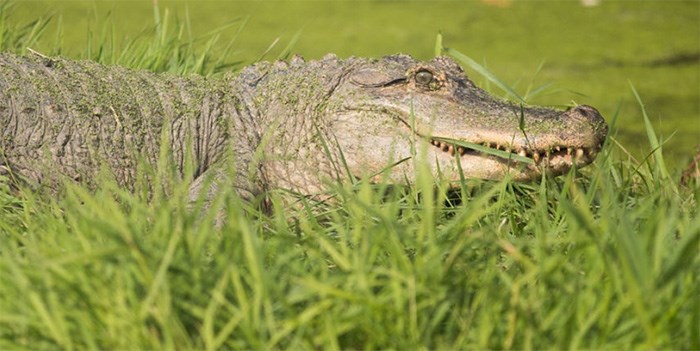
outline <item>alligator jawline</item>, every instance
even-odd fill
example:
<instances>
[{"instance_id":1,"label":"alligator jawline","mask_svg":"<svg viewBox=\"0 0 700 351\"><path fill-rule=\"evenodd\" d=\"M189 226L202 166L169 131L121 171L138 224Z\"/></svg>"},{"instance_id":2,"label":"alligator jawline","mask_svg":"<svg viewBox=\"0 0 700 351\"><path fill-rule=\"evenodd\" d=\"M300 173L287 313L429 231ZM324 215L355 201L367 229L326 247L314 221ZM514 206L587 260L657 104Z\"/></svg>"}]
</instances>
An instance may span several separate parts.
<instances>
[{"instance_id":1,"label":"alligator jawline","mask_svg":"<svg viewBox=\"0 0 700 351\"><path fill-rule=\"evenodd\" d=\"M497 150L532 159L538 164L543 161L550 163L556 159L564 159L569 158L572 163L579 163L574 160L579 160L588 163L593 159L598 149L589 147L581 147L555 146L547 150L535 150L524 148L520 148L513 150L507 146L494 143L485 142L478 144L490 149ZM518 161L514 159L497 156L484 152L466 147L455 145L438 138L426 138L430 144L453 157L456 151L461 156L468 155L486 157L493 157L500 160L509 161Z\"/></svg>"},{"instance_id":2,"label":"alligator jawline","mask_svg":"<svg viewBox=\"0 0 700 351\"><path fill-rule=\"evenodd\" d=\"M543 160L546 161L545 165L554 164L556 159L572 164L584 165L590 163L594 159L596 154L602 147L602 144L595 147L575 147L556 145L546 150L539 149L535 150L527 148L520 147L514 150L508 146L490 142L475 143L491 149L498 150L534 160L535 164L539 165ZM455 145L444 140L448 138L434 137L429 137L417 131L411 125L401 118L398 119L420 137L449 155L454 156L456 150L461 157L467 155L481 157L488 157L496 160L500 162L512 163L517 161L517 159L492 155L484 152L466 147Z\"/></svg>"}]
</instances>

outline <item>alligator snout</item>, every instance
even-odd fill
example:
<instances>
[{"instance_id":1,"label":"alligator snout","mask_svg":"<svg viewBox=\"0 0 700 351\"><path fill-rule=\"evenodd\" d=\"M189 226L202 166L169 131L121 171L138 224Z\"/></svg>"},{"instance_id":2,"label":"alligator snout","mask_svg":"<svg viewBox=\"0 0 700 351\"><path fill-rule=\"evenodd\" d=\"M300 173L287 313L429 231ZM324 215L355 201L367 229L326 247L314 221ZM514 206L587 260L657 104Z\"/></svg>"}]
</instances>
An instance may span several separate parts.
<instances>
[{"instance_id":1,"label":"alligator snout","mask_svg":"<svg viewBox=\"0 0 700 351\"><path fill-rule=\"evenodd\" d=\"M588 122L593 128L596 140L599 144L603 142L607 134L608 128L604 119L598 110L593 107L586 105L578 105L567 110L566 115L570 118L584 122Z\"/></svg>"},{"instance_id":2,"label":"alligator snout","mask_svg":"<svg viewBox=\"0 0 700 351\"><path fill-rule=\"evenodd\" d=\"M597 125L601 124L605 125L605 121L599 111L593 107L586 105L579 105L568 109L567 113L569 117L578 119L583 121L587 121L593 125Z\"/></svg>"}]
</instances>

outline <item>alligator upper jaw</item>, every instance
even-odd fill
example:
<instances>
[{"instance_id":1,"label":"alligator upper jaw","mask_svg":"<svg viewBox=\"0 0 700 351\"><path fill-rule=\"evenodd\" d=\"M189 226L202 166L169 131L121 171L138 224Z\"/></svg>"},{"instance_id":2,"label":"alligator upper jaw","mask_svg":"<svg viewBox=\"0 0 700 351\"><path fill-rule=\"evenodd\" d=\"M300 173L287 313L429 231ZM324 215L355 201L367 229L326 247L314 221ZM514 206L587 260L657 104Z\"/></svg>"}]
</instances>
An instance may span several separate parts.
<instances>
[{"instance_id":1,"label":"alligator upper jaw","mask_svg":"<svg viewBox=\"0 0 700 351\"><path fill-rule=\"evenodd\" d=\"M470 144L475 144L491 150L497 150L531 159L537 164L562 157L578 158L584 160L592 160L600 150L601 146L591 147L578 147L562 145L556 145L543 149L534 149L523 147L502 145L494 142L467 142ZM475 155L489 156L489 153L468 146L463 146L447 141L449 138L435 137L423 139L429 140L430 144L453 156L457 153L461 156L468 154ZM509 157L503 157L505 160Z\"/></svg>"},{"instance_id":2,"label":"alligator upper jaw","mask_svg":"<svg viewBox=\"0 0 700 351\"><path fill-rule=\"evenodd\" d=\"M582 167L592 162L601 148L601 145L582 147L560 144L554 144L537 149L509 144L501 144L494 142L469 142L435 136L431 137L426 137L419 134L422 140L430 144L436 152L436 155L444 161L454 161L458 154L462 164L470 162L469 158L485 158L500 163L506 168L521 169L516 178L520 180L527 180L541 175L543 171L552 175L559 175L566 172L573 167ZM478 150L473 146L469 145L478 145Z\"/></svg>"}]
</instances>

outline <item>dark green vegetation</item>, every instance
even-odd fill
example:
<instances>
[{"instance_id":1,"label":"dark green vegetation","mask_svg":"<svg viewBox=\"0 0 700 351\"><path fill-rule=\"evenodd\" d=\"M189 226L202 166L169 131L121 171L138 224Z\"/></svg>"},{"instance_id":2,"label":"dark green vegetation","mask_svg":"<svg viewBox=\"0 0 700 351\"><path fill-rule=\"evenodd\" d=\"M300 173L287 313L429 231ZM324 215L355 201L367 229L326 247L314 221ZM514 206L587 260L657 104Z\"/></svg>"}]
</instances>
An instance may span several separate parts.
<instances>
[{"instance_id":1,"label":"dark green vegetation","mask_svg":"<svg viewBox=\"0 0 700 351\"><path fill-rule=\"evenodd\" d=\"M271 216L263 215L230 192L222 192L212 209L188 211L188 186L173 177L173 165L163 162L148 171L159 181L151 198L146 188L130 193L106 181L95 194L72 186L65 196L51 201L25 193L0 192L0 349L87 349L343 348L522 349L700 349L700 257L700 226L695 191L675 187L680 169L668 168L652 125L637 100L629 109L605 113L614 136L624 118L644 127L643 157L630 161L622 147L609 138L597 160L581 172L527 184L464 181L460 186L461 204L421 168L416 169L420 185L410 189L385 190L383 185L359 184L335 187L336 203L314 204L316 216L277 208ZM115 62L162 71L210 73L220 64L221 51L190 48L188 40L162 28L139 38L126 50L96 49L110 44L109 36L95 41L90 56L102 62ZM35 16L0 24L2 50L17 51L32 45L32 30L21 27ZM221 208L229 219L219 230L211 224ZM612 93L634 97L635 92L625 85ZM59 32L43 32L42 37L60 36Z\"/></svg>"}]
</instances>

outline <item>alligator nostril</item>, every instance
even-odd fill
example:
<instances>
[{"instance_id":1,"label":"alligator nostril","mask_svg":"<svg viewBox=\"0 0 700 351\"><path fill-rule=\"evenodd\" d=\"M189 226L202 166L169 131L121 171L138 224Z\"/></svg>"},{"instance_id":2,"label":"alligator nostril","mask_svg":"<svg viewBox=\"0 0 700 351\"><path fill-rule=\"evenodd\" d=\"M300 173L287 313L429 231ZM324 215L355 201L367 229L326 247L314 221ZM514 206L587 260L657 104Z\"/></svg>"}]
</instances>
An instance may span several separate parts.
<instances>
[{"instance_id":1,"label":"alligator nostril","mask_svg":"<svg viewBox=\"0 0 700 351\"><path fill-rule=\"evenodd\" d=\"M572 116L577 116L585 120L593 121L597 122L598 121L602 121L602 117L598 111L594 108L590 106L584 105L578 105L571 109L570 108L570 112Z\"/></svg>"},{"instance_id":2,"label":"alligator nostril","mask_svg":"<svg viewBox=\"0 0 700 351\"><path fill-rule=\"evenodd\" d=\"M582 105L581 105L574 107L574 111L582 116L587 118L591 118L593 114L593 112L590 107Z\"/></svg>"}]
</instances>

